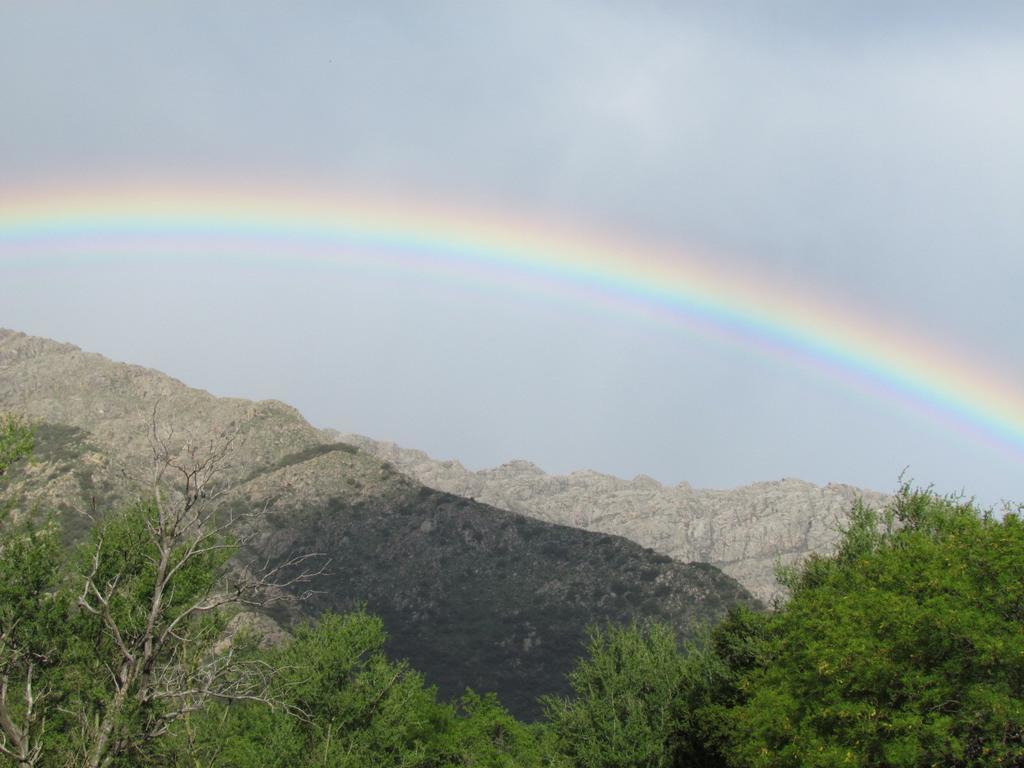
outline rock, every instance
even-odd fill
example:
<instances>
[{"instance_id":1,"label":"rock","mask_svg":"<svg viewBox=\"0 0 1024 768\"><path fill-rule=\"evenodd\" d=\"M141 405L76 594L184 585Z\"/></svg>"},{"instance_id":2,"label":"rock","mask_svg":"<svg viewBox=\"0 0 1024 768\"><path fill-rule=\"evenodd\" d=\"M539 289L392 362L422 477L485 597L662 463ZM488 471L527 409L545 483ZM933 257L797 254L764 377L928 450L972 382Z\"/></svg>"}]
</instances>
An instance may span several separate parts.
<instances>
[{"instance_id":1,"label":"rock","mask_svg":"<svg viewBox=\"0 0 1024 768\"><path fill-rule=\"evenodd\" d=\"M841 484L816 485L795 479L761 482L730 490L697 490L685 482L670 488L645 475L626 480L586 470L563 476L548 475L527 461L512 461L495 468L472 472L457 462L432 460L426 453L354 434L331 433L332 437L382 458L427 486L546 521L622 536L683 562L708 562L722 569L767 603L783 593L774 576L776 564L792 564L812 553L829 553L857 498L870 505L881 506L886 495Z\"/></svg>"},{"instance_id":2,"label":"rock","mask_svg":"<svg viewBox=\"0 0 1024 768\"><path fill-rule=\"evenodd\" d=\"M383 619L389 636L386 649L393 657L407 659L447 696L459 696L466 687L497 692L505 705L520 718L540 716L539 694L568 694L566 675L585 650L587 625L656 620L671 624L683 638L739 603L761 607L742 586L713 566L677 562L626 539L536 519L448 493L427 487L385 461L311 427L296 410L276 401L255 402L215 397L156 371L115 362L70 346L0 329L0 410L28 414L37 424L36 463L20 462L8 477L19 510L55 514L70 544L86 535L92 518L78 510L108 511L151 491L150 419L157 406L159 426L203 445L225 432L236 435L229 463L223 467L224 494L216 497L247 521L246 544L232 568L278 563L294 554L321 554L331 562L312 582L293 587L313 594L296 605L238 619L234 625L277 637L295 621L363 606ZM495 472L518 480L512 492L527 499L546 476L532 463L514 462ZM451 461L438 471L465 473L463 466ZM242 513L265 509L270 513L247 518ZM416 454L418 463L431 466L426 454ZM569 480L553 479L558 487L569 487Z\"/></svg>"}]
</instances>

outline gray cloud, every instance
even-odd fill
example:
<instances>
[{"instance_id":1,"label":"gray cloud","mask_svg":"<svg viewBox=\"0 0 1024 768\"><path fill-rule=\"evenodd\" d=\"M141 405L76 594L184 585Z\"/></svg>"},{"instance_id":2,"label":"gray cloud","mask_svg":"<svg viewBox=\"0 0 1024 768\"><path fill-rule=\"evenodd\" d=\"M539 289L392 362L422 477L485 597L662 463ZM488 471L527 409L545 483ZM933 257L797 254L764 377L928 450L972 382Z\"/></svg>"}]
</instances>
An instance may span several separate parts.
<instances>
[{"instance_id":1,"label":"gray cloud","mask_svg":"<svg viewBox=\"0 0 1024 768\"><path fill-rule=\"evenodd\" d=\"M51 178L91 179L172 175L323 184L475 202L575 223L577 227L705 248L726 266L818 294L962 353L1018 382L1024 373L1018 286L1024 283L1024 222L1018 212L1024 190L1023 9L1016 3L751 2L727 3L183 3L11 4L0 27L0 174L6 187ZM524 455L556 471L582 466L720 486L784 475L891 487L903 465L943 487L965 486L989 499L1023 495L1018 464L904 409L819 375L634 318L498 292L472 294L446 284L409 285L372 275L266 277L214 267L181 285L173 270L153 267L54 273L20 270L0 284L0 322L159 367L214 391L289 399L319 423L398 439L478 466ZM151 307L166 305L183 315L169 331Z\"/></svg>"}]
</instances>

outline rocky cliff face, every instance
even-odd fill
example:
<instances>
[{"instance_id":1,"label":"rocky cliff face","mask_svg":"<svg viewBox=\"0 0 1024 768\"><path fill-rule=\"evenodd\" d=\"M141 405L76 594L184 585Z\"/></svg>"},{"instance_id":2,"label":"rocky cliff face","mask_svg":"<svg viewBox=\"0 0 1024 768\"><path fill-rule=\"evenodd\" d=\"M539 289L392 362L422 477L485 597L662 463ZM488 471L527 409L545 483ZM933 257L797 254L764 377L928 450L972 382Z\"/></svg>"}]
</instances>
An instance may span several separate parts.
<instances>
[{"instance_id":1,"label":"rocky cliff face","mask_svg":"<svg viewBox=\"0 0 1024 768\"><path fill-rule=\"evenodd\" d=\"M774 575L775 563L790 564L810 554L829 552L857 497L872 505L881 505L885 495L834 483L821 487L796 479L757 483L732 490L697 490L684 483L669 488L646 476L625 480L590 471L580 471L564 476L551 476L527 461L514 461L492 469L472 472L456 461L436 461L423 452L353 434L330 433L331 437L362 448L428 486L553 523L622 536L683 562L708 562L729 574L762 600L769 601L780 593Z\"/></svg>"},{"instance_id":2,"label":"rocky cliff face","mask_svg":"<svg viewBox=\"0 0 1024 768\"><path fill-rule=\"evenodd\" d=\"M330 610L343 611L362 603L383 617L390 634L389 652L408 659L449 696L469 687L496 692L519 717L537 716L536 697L542 693L565 693L565 675L581 652L588 624L653 619L671 622L684 637L697 623L715 621L733 603L757 603L736 581L710 565L681 563L626 539L539 520L426 486L369 452L338 442L310 426L295 410L281 403L218 398L152 370L113 362L68 345L0 330L0 410L27 414L39 427L35 461L17 466L8 486L21 514L55 513L70 544L86 531L93 508L101 512L145 493L151 454L147 436L155 410L161 428L201 443L227 431L238 435L223 478L232 488L230 502L260 508L273 499L272 513L259 520L252 551L242 554L272 562L292 553L323 552L333 560L328 572L311 585L319 593L296 613L275 615L282 624Z\"/></svg>"}]
</instances>

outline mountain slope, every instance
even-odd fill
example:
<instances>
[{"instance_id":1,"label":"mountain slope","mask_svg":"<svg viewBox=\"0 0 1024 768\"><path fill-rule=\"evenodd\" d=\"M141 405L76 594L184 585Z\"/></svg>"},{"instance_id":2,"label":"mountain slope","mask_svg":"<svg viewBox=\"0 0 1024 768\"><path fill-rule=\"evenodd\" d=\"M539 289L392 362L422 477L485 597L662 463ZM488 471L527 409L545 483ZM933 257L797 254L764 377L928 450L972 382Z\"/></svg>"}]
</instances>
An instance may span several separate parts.
<instances>
[{"instance_id":1,"label":"mountain slope","mask_svg":"<svg viewBox=\"0 0 1024 768\"><path fill-rule=\"evenodd\" d=\"M425 487L369 453L330 440L285 404L212 397L156 371L117 363L63 344L0 330L0 410L26 413L40 424L37 460L12 474L10 490L20 501L20 509L56 510L70 540L82 534L89 519L79 512L114 505L144 492L149 452L147 433L155 407L160 424L201 441L228 429L239 435L226 478L234 485L234 502L256 506L274 499L273 513L260 521L251 556L272 561L294 552L323 551L333 559L328 573L311 586L320 592L300 609L310 617L324 610L345 610L361 603L384 618L390 634L389 652L409 660L450 696L468 685L480 690L495 690L516 715L537 716L536 695L565 692L564 676L581 650L587 624L656 618L670 622L684 635L698 622L713 621L734 602L756 603L739 584L712 566L680 563L621 538L547 523ZM279 613L282 622L297 618Z\"/></svg>"},{"instance_id":2,"label":"mountain slope","mask_svg":"<svg viewBox=\"0 0 1024 768\"><path fill-rule=\"evenodd\" d=\"M669 488L646 476L625 480L590 471L580 471L564 476L550 476L529 462L514 461L496 468L472 472L456 461L436 461L424 453L354 434L328 433L331 437L356 446L388 462L425 485L542 520L625 537L684 562L709 562L733 577L766 602L780 592L774 576L776 562L791 563L813 553L829 552L856 497L876 506L884 502L885 495L833 483L822 487L794 479L758 483L733 490L697 490L685 483Z\"/></svg>"}]
</instances>

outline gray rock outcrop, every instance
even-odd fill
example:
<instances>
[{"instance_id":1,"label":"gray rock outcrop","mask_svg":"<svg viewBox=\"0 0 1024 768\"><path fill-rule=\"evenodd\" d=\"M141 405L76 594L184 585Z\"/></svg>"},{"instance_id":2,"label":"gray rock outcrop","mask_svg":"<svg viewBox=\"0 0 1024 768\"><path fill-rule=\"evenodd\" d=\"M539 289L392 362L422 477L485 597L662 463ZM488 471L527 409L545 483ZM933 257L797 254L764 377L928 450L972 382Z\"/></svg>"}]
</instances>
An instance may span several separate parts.
<instances>
[{"instance_id":1,"label":"gray rock outcrop","mask_svg":"<svg viewBox=\"0 0 1024 768\"><path fill-rule=\"evenodd\" d=\"M818 485L795 479L761 482L730 490L700 490L685 483L667 487L643 474L629 481L584 469L564 476L549 475L531 462L513 461L491 469L471 471L456 461L437 461L425 453L358 435L330 432L333 439L352 444L388 462L427 486L547 521L622 536L683 562L709 562L733 577L759 598L768 602L781 593L775 578L776 563L792 564L812 553L830 552L853 505L859 497L868 505L880 506L886 495L841 484Z\"/></svg>"},{"instance_id":2,"label":"gray rock outcrop","mask_svg":"<svg viewBox=\"0 0 1024 768\"><path fill-rule=\"evenodd\" d=\"M34 457L6 474L4 493L17 511L54 521L69 546L84 539L95 518L147 493L152 487L152 448L149 440L154 410L160 439L177 445L218 443L223 432L233 436L232 449L219 464L223 507L243 514L246 543L231 567L274 565L292 554L319 554L331 563L309 583L295 586L296 591L312 590L309 599L236 620L230 629L254 628L270 643L295 621L363 606L383 619L388 632L387 653L408 661L447 697L459 696L467 688L498 693L504 705L521 718L541 716L540 694L568 695L567 675L585 648L587 626L657 620L672 625L683 639L738 604L762 607L737 581L708 564L679 562L622 537L550 523L427 487L369 452L331 439L282 402L217 398L156 371L115 362L72 346L0 329L0 411L26 415L37 429Z\"/></svg>"}]
</instances>

